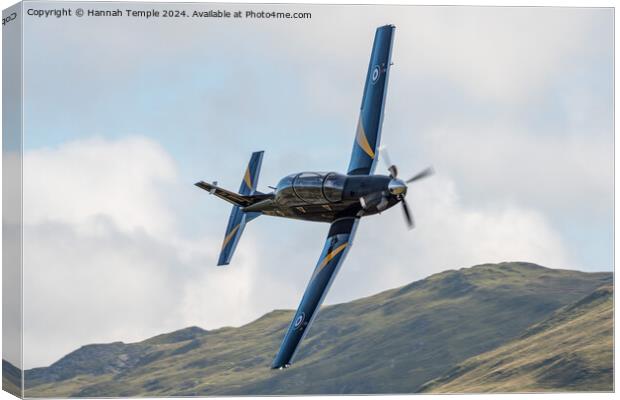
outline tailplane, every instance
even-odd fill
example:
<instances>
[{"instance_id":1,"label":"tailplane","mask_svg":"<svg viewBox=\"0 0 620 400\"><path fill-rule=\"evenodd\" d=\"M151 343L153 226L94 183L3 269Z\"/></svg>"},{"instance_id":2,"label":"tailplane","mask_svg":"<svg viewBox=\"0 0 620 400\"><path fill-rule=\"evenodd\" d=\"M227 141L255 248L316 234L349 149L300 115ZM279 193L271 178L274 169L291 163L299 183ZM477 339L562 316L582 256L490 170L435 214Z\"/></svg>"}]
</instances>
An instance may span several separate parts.
<instances>
[{"instance_id":1,"label":"tailplane","mask_svg":"<svg viewBox=\"0 0 620 400\"><path fill-rule=\"evenodd\" d=\"M256 189L264 152L261 151L253 153L247 167L238 194L218 187L216 182L211 184L201 181L195 185L233 204L220 254L217 265L228 265L233 255L239 240L247 223L261 215L259 212L244 212L243 208L255 203L269 196L259 192Z\"/></svg>"}]
</instances>

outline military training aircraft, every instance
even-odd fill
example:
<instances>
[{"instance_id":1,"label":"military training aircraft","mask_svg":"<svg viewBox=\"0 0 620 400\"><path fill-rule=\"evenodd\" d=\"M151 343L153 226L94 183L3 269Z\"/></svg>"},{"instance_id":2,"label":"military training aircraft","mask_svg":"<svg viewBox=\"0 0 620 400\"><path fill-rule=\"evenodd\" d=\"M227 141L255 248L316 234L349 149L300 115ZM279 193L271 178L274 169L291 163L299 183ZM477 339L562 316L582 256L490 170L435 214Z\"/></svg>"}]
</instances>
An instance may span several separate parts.
<instances>
[{"instance_id":1,"label":"military training aircraft","mask_svg":"<svg viewBox=\"0 0 620 400\"><path fill-rule=\"evenodd\" d=\"M352 243L360 217L377 214L401 202L408 228L413 227L413 219L406 203L407 184L430 175L433 169L428 168L406 181L397 178L397 167L390 163L386 153L381 153L388 167L389 175L373 175L377 163L387 85L395 27L391 24L377 28L368 69L354 144L347 173L327 172L305 172L288 175L279 181L273 192L264 194L256 190L262 161L263 151L252 154L238 193L219 188L216 183L197 182L197 186L233 204L220 255L218 265L229 264L246 224L261 215L265 215L329 223L330 227L323 250L298 308L271 367L279 369L289 367L300 343L317 314L318 310Z\"/></svg>"}]
</instances>

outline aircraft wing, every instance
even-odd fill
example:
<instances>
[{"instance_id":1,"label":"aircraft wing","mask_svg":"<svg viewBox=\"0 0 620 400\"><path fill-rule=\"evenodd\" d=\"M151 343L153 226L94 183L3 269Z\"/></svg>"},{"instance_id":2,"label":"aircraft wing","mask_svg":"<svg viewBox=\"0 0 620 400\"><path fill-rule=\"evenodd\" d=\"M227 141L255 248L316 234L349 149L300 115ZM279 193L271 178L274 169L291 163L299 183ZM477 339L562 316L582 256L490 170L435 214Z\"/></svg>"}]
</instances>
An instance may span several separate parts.
<instances>
[{"instance_id":1,"label":"aircraft wing","mask_svg":"<svg viewBox=\"0 0 620 400\"><path fill-rule=\"evenodd\" d=\"M377 28L368 69L357 127L356 136L348 169L348 175L369 175L373 173L376 165L377 153L380 141L384 105L387 88L389 71L391 63L392 46L395 28L392 24Z\"/></svg>"},{"instance_id":2,"label":"aircraft wing","mask_svg":"<svg viewBox=\"0 0 620 400\"><path fill-rule=\"evenodd\" d=\"M352 243L359 219L354 217L346 217L337 220L332 223L322 252L296 313L290 325L271 367L275 369L288 367L297 350L300 343L317 314L318 310Z\"/></svg>"}]
</instances>

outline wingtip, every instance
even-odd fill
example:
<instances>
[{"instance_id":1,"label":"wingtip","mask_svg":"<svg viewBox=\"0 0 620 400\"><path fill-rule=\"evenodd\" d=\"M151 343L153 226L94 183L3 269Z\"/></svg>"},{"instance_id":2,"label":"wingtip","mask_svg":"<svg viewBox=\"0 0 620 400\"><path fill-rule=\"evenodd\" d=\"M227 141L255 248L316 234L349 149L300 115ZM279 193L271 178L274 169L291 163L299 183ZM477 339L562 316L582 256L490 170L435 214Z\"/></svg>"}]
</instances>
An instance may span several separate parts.
<instances>
[{"instance_id":1,"label":"wingtip","mask_svg":"<svg viewBox=\"0 0 620 400\"><path fill-rule=\"evenodd\" d=\"M217 266L225 266L229 265L230 261L230 258L226 257L225 253L220 253L220 255L218 258Z\"/></svg>"}]
</instances>

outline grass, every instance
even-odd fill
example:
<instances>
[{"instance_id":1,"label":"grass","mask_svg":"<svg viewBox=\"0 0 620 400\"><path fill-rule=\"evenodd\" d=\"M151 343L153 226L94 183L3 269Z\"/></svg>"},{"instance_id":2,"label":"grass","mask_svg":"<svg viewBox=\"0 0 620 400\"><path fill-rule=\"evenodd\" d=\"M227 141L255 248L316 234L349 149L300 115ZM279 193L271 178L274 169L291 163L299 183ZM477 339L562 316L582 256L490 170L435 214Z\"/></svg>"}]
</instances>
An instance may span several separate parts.
<instances>
[{"instance_id":1,"label":"grass","mask_svg":"<svg viewBox=\"0 0 620 400\"><path fill-rule=\"evenodd\" d=\"M82 347L49 367L26 371L26 395L30 397L77 397L266 394L410 393L429 387L424 385L447 374L466 360L489 352L518 339L536 324L544 323L555 312L591 294L595 289L612 281L611 273L586 273L575 271L550 269L527 263L500 263L446 271L409 285L348 303L324 307L303 342L292 367L284 371L268 369L293 315L293 310L276 310L242 327L205 331L195 327L158 336L142 342L129 344L120 343ZM605 334L593 338L601 350L612 351ZM585 387L595 378L587 376Z\"/></svg>"},{"instance_id":2,"label":"grass","mask_svg":"<svg viewBox=\"0 0 620 400\"><path fill-rule=\"evenodd\" d=\"M577 302L562 308L547 319L533 326L518 338L493 350L471 358L461 363L444 376L425 385L424 391L440 393L521 392L570 391L613 391L613 288L607 284Z\"/></svg>"}]
</instances>

